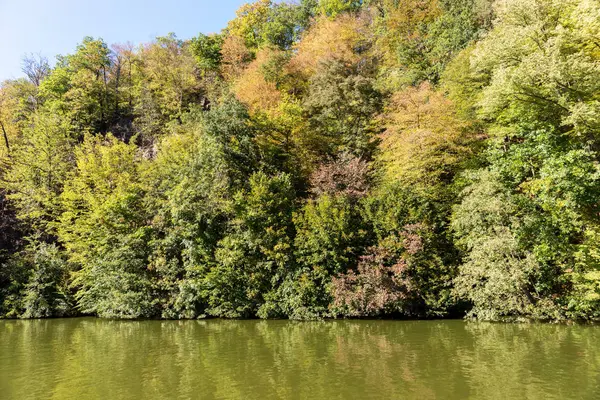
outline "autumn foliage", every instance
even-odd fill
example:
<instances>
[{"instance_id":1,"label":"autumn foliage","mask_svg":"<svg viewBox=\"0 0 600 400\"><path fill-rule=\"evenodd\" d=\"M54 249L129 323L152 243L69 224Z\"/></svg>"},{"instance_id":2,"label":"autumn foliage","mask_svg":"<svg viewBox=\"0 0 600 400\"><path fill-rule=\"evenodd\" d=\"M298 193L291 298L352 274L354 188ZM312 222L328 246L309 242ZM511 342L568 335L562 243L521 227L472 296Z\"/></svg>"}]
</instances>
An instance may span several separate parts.
<instances>
[{"instance_id":1,"label":"autumn foliage","mask_svg":"<svg viewBox=\"0 0 600 400\"><path fill-rule=\"evenodd\" d=\"M72 52L51 63L37 56L24 59L24 77L0 83L0 317L34 318L79 315L119 318L223 318L465 317L483 320L600 320L600 96L600 7L595 0L304 0L297 2L261 0L243 5L222 31L183 40L171 34L144 44L107 45L102 39L87 37Z\"/></svg>"}]
</instances>

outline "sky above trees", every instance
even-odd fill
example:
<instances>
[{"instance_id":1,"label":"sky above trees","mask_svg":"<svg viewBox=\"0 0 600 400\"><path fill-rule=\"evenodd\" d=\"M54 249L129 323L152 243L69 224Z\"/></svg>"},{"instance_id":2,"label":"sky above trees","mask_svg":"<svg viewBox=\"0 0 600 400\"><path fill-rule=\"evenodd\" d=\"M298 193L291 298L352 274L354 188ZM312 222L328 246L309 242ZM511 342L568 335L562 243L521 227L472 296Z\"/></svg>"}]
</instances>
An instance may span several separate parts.
<instances>
[{"instance_id":1,"label":"sky above trees","mask_svg":"<svg viewBox=\"0 0 600 400\"><path fill-rule=\"evenodd\" d=\"M40 53L53 62L56 55L69 53L84 36L102 37L109 44L122 42L126 40L136 44L149 41L156 37L175 31L180 39L192 38L200 32L207 33L218 32L235 16L235 10L245 1L241 0L172 0L167 2L159 0L107 0L100 3L87 0L59 0L55 1L37 0L26 1L0 0L0 15L2 16L0 50L2 57L0 64L0 80L22 77L21 64L23 56L30 53Z\"/></svg>"}]
</instances>

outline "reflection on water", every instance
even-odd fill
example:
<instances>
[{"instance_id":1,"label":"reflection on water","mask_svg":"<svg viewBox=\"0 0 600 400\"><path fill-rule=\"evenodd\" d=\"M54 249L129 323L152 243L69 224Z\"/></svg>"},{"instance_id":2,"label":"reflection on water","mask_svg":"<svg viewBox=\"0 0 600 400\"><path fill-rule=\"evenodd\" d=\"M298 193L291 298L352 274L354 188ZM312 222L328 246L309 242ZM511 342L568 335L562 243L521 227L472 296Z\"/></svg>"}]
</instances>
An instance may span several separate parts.
<instances>
[{"instance_id":1,"label":"reflection on water","mask_svg":"<svg viewBox=\"0 0 600 400\"><path fill-rule=\"evenodd\" d=\"M338 321L316 322L207 320L203 321L112 321L85 318L75 319L27 321L0 321L0 399L363 399L600 399L600 327L539 325L480 324L457 321Z\"/></svg>"}]
</instances>

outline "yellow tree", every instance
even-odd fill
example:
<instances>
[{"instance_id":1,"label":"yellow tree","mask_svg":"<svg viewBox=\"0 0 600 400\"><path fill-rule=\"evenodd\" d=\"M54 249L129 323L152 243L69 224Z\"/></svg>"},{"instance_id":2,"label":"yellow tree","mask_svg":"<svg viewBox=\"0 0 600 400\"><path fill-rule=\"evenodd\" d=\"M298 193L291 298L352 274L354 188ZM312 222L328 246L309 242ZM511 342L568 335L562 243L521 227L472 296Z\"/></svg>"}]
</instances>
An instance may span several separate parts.
<instances>
[{"instance_id":1,"label":"yellow tree","mask_svg":"<svg viewBox=\"0 0 600 400\"><path fill-rule=\"evenodd\" d=\"M167 36L157 38L155 42L144 46L139 52L135 70L136 94L138 98L135 113L138 117L136 123L141 132L151 136L161 132L166 122L179 118L186 109L187 105L195 101L202 92L202 83L196 67L196 62L190 50L188 43L178 40L173 33Z\"/></svg>"},{"instance_id":2,"label":"yellow tree","mask_svg":"<svg viewBox=\"0 0 600 400\"><path fill-rule=\"evenodd\" d=\"M222 56L221 73L226 80L232 80L238 77L244 69L252 60L253 56L246 46L243 39L239 36L233 35L225 37L221 52Z\"/></svg>"},{"instance_id":3,"label":"yellow tree","mask_svg":"<svg viewBox=\"0 0 600 400\"><path fill-rule=\"evenodd\" d=\"M15 146L11 147L11 158L8 163L8 167L0 182L0 187L7 190L9 199L14 202L19 218L26 221L37 233L52 233L53 229L52 225L60 210L58 197L61 192L69 171L72 167L72 152L74 143L72 126L66 118L46 112L38 112L30 118L30 126L24 129L22 137Z\"/></svg>"},{"instance_id":4,"label":"yellow tree","mask_svg":"<svg viewBox=\"0 0 600 400\"><path fill-rule=\"evenodd\" d=\"M387 111L387 128L382 135L381 151L381 159L384 163L388 180L400 180L410 183L434 184L449 181L462 161L473 152L472 144L476 138L475 131L468 122L458 117L453 103L441 93L434 91L428 83L424 83L417 87L411 87L394 95Z\"/></svg>"},{"instance_id":5,"label":"yellow tree","mask_svg":"<svg viewBox=\"0 0 600 400\"><path fill-rule=\"evenodd\" d=\"M9 155L10 151L10 143L12 142L11 138L15 133L11 112L14 106L14 99L9 96L5 87L0 87L0 133L2 136L2 141L0 145L0 164L3 159Z\"/></svg>"},{"instance_id":6,"label":"yellow tree","mask_svg":"<svg viewBox=\"0 0 600 400\"><path fill-rule=\"evenodd\" d=\"M284 53L269 47L258 52L256 59L250 63L246 69L240 73L233 86L233 92L237 95L238 99L248 106L252 113L261 111L272 114L273 110L277 108L283 94L277 89L277 76L269 76L268 71L269 65Z\"/></svg>"},{"instance_id":7,"label":"yellow tree","mask_svg":"<svg viewBox=\"0 0 600 400\"><path fill-rule=\"evenodd\" d=\"M300 42L296 47L295 55L290 62L290 70L307 77L313 74L322 62L334 59L350 64L355 64L364 59L368 52L372 36L369 27L369 20L366 15L343 14L332 20L323 16L319 17L312 26L304 35Z\"/></svg>"},{"instance_id":8,"label":"yellow tree","mask_svg":"<svg viewBox=\"0 0 600 400\"><path fill-rule=\"evenodd\" d=\"M258 128L256 139L263 151L279 161L274 161L288 171L292 171L296 174L307 175L311 163L309 154L310 140L307 134L307 122L304 116L301 102L295 95L296 83L293 76L289 72L287 63L289 58L286 52L273 47L260 49L256 58L247 68L242 71L232 86L232 90L238 99L248 107L250 114Z\"/></svg>"},{"instance_id":9,"label":"yellow tree","mask_svg":"<svg viewBox=\"0 0 600 400\"><path fill-rule=\"evenodd\" d=\"M236 17L228 23L226 30L231 36L236 36L243 39L246 46L251 49L258 49L261 39L261 27L266 24L272 4L272 0L259 0L255 2L242 5L236 12Z\"/></svg>"},{"instance_id":10,"label":"yellow tree","mask_svg":"<svg viewBox=\"0 0 600 400\"><path fill-rule=\"evenodd\" d=\"M0 161L9 154L11 148L19 139L24 128L28 125L27 121L37 107L37 87L31 82L25 79L20 79L16 80L8 80L0 84Z\"/></svg>"}]
</instances>

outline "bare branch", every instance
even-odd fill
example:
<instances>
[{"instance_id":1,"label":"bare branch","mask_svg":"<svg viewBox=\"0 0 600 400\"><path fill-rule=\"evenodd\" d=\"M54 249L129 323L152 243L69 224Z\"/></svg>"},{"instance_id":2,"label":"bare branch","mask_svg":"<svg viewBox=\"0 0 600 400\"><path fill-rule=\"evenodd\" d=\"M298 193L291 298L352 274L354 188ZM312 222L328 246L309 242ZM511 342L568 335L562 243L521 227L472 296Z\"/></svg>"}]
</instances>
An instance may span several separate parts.
<instances>
[{"instance_id":1,"label":"bare branch","mask_svg":"<svg viewBox=\"0 0 600 400\"><path fill-rule=\"evenodd\" d=\"M43 80L50 72L50 66L48 62L47 58L38 53L39 54L30 54L24 57L22 61L22 71L27 77L34 85L39 86Z\"/></svg>"}]
</instances>

